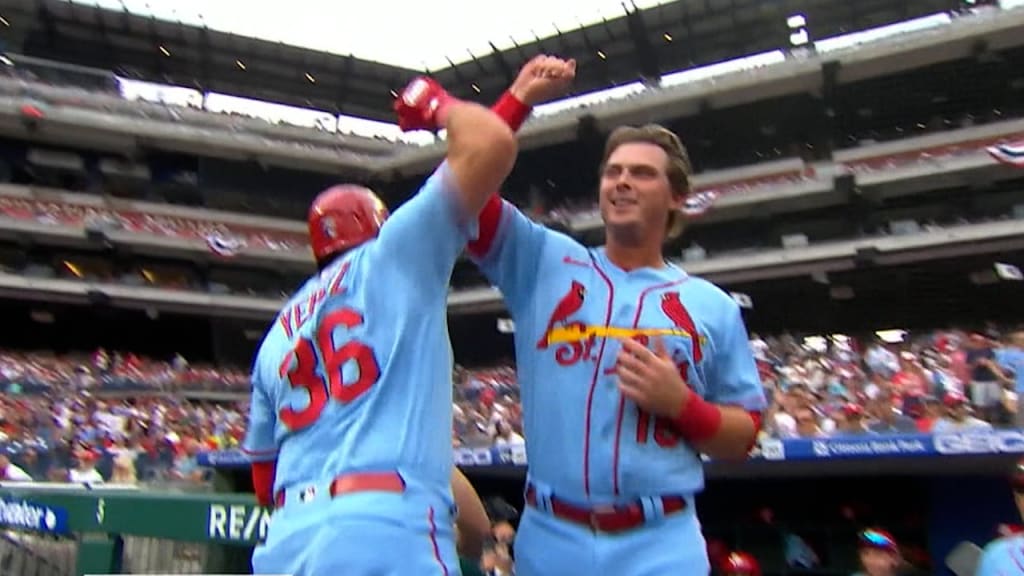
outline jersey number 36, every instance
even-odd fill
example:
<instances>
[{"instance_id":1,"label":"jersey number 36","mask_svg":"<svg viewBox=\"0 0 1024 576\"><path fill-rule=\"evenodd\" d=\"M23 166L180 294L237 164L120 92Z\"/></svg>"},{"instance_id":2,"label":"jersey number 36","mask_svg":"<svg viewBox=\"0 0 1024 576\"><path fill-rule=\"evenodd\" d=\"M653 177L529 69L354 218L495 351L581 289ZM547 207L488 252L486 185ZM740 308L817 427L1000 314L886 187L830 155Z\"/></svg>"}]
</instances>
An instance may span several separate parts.
<instances>
[{"instance_id":1,"label":"jersey number 36","mask_svg":"<svg viewBox=\"0 0 1024 576\"><path fill-rule=\"evenodd\" d=\"M303 429L316 421L331 399L343 404L347 404L357 399L371 388L380 377L380 368L371 348L359 340L349 340L339 348L335 348L332 336L336 328L343 327L349 329L362 325L364 321L362 314L350 308L341 308L324 316L315 332L316 344L323 356L323 372L326 376L326 381L317 374L318 361L313 342L307 338L300 338L296 346L284 359L279 368L279 375L288 381L292 389L305 389L309 395L309 404L299 411L288 406L279 411L279 420L292 431ZM356 364L358 376L354 382L346 384L343 380L343 367L350 361Z\"/></svg>"}]
</instances>

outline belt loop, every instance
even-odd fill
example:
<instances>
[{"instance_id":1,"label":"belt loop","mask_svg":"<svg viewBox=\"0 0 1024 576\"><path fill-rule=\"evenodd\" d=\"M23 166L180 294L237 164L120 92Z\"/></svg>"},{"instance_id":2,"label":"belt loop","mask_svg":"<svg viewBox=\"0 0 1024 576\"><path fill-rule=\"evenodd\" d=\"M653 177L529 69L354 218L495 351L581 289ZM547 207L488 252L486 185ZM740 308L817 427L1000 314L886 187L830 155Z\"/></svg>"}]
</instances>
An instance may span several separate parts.
<instances>
[{"instance_id":1,"label":"belt loop","mask_svg":"<svg viewBox=\"0 0 1024 576\"><path fill-rule=\"evenodd\" d=\"M551 502L552 498L552 492L548 486L532 482L528 482L527 486L533 488L536 501L536 508L541 511L548 512L548 513L552 512L552 506Z\"/></svg>"},{"instance_id":2,"label":"belt loop","mask_svg":"<svg viewBox=\"0 0 1024 576\"><path fill-rule=\"evenodd\" d=\"M643 511L644 518L644 522L649 522L666 517L665 514L662 497L643 497L638 500Z\"/></svg>"}]
</instances>

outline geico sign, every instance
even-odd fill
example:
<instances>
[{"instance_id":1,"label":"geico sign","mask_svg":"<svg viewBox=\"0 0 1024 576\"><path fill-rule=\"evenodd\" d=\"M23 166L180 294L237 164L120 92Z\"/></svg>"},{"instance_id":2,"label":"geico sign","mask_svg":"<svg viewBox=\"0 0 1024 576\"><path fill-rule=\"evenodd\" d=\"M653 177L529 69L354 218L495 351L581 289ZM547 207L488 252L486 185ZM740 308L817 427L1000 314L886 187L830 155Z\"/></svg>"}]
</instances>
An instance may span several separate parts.
<instances>
[{"instance_id":1,"label":"geico sign","mask_svg":"<svg viewBox=\"0 0 1024 576\"><path fill-rule=\"evenodd\" d=\"M980 433L939 434L934 437L936 451L941 454L981 454L1004 453L1024 453L1024 432L1013 430L1005 430Z\"/></svg>"}]
</instances>

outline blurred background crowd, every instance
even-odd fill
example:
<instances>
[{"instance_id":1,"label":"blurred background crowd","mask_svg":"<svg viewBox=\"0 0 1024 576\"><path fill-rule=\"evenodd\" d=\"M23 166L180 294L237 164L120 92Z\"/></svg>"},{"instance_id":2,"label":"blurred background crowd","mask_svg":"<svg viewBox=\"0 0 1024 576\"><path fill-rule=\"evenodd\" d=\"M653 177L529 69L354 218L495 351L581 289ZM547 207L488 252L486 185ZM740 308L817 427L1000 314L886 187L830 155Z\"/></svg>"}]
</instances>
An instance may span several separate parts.
<instances>
[{"instance_id":1,"label":"blurred background crowd","mask_svg":"<svg viewBox=\"0 0 1024 576\"><path fill-rule=\"evenodd\" d=\"M93 469L105 481L180 481L202 483L208 476L195 462L198 451L235 448L244 434L249 376L240 368L193 365L180 355L161 360L99 349L90 354L72 355L0 351L0 443L8 459L0 477L17 479L12 465L34 479L67 480L70 475ZM840 335L807 338L751 335L750 345L757 360L769 403L762 438L814 438L864 434L942 433L1012 426L1018 421L1024 351L1021 333L988 327L984 332L945 330L919 334L887 333L866 342ZM453 376L455 402L452 440L455 447L513 446L525 443L514 368L508 364L484 369L457 368Z\"/></svg>"}]
</instances>

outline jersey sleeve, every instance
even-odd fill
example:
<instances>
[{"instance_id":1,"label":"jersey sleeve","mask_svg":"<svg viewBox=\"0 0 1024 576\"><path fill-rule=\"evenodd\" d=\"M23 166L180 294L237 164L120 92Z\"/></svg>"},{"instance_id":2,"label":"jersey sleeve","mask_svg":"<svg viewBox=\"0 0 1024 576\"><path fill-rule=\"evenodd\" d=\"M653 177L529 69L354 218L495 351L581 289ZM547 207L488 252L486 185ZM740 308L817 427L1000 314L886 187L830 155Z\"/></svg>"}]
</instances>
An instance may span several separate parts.
<instances>
[{"instance_id":1,"label":"jersey sleeve","mask_svg":"<svg viewBox=\"0 0 1024 576\"><path fill-rule=\"evenodd\" d=\"M985 547L979 559L975 572L975 576L999 576L1005 573L1004 566L1002 561L1005 557L1005 542L1002 540L996 540Z\"/></svg>"},{"instance_id":2,"label":"jersey sleeve","mask_svg":"<svg viewBox=\"0 0 1024 576\"><path fill-rule=\"evenodd\" d=\"M528 303L531 290L536 283L541 257L546 241L555 233L529 219L511 203L493 194L478 218L478 236L467 247L468 253L490 282L499 289L513 313L524 308Z\"/></svg>"},{"instance_id":3,"label":"jersey sleeve","mask_svg":"<svg viewBox=\"0 0 1024 576\"><path fill-rule=\"evenodd\" d=\"M708 400L718 404L739 406L749 411L763 411L766 407L766 401L757 366L750 347L748 335L739 306L729 298L725 303L716 331L712 333L714 354L710 359L710 372L708 376Z\"/></svg>"},{"instance_id":4,"label":"jersey sleeve","mask_svg":"<svg viewBox=\"0 0 1024 576\"><path fill-rule=\"evenodd\" d=\"M253 461L267 461L277 459L277 447L275 439L276 419L275 405L261 384L257 369L252 374L252 389L246 434L242 444L242 451Z\"/></svg>"},{"instance_id":5,"label":"jersey sleeve","mask_svg":"<svg viewBox=\"0 0 1024 576\"><path fill-rule=\"evenodd\" d=\"M476 237L477 219L465 214L459 202L457 182L446 161L433 173L414 196L395 210L382 226L377 241L373 245L375 265L386 266L415 279L417 285L422 291L433 290L447 291L449 280L455 263L468 241Z\"/></svg>"}]
</instances>

